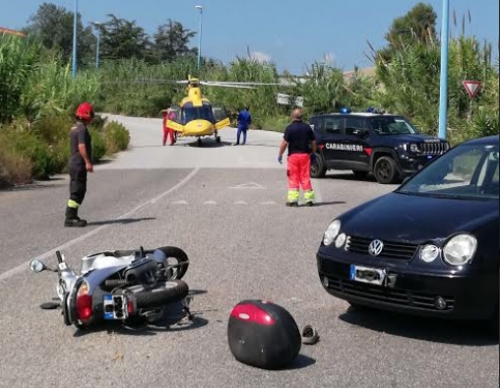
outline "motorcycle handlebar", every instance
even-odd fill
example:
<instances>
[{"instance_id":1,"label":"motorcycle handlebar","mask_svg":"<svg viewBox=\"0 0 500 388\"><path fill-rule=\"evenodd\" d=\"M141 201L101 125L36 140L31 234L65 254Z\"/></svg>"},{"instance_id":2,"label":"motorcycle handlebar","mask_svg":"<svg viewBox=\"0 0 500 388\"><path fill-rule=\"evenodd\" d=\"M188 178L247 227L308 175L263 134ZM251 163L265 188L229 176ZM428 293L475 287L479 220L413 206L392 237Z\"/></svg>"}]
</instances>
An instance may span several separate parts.
<instances>
[{"instance_id":1,"label":"motorcycle handlebar","mask_svg":"<svg viewBox=\"0 0 500 388\"><path fill-rule=\"evenodd\" d=\"M57 259L59 264L61 264L63 261L60 251L56 251L56 253Z\"/></svg>"}]
</instances>

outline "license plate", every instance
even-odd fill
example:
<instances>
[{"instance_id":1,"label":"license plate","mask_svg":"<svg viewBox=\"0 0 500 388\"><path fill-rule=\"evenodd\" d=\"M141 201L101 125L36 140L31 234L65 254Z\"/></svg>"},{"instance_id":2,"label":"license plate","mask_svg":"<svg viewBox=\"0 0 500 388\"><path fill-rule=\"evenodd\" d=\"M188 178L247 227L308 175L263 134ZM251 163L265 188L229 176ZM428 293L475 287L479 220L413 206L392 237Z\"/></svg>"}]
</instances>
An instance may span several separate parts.
<instances>
[{"instance_id":1,"label":"license plate","mask_svg":"<svg viewBox=\"0 0 500 388\"><path fill-rule=\"evenodd\" d=\"M108 294L103 296L103 303L104 319L109 320L122 320L128 318L127 301L126 297L121 295L112 295Z\"/></svg>"},{"instance_id":2,"label":"license plate","mask_svg":"<svg viewBox=\"0 0 500 388\"><path fill-rule=\"evenodd\" d=\"M365 267L361 266L351 265L350 278L351 280L359 282L377 285L383 285L387 274L385 269L378 269Z\"/></svg>"}]
</instances>

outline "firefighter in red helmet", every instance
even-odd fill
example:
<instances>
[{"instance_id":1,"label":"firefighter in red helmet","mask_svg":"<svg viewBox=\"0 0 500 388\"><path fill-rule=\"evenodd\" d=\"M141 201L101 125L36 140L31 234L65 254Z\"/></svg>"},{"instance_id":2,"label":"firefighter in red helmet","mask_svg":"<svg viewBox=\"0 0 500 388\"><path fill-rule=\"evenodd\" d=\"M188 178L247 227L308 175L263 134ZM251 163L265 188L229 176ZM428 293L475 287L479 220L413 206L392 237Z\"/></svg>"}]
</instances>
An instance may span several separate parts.
<instances>
[{"instance_id":1,"label":"firefighter in red helmet","mask_svg":"<svg viewBox=\"0 0 500 388\"><path fill-rule=\"evenodd\" d=\"M87 225L87 221L83 220L78 217L78 211L83 202L87 189L87 173L93 173L92 156L92 144L88 126L92 121L94 117L94 110L92 105L87 102L80 104L76 111L76 121L70 132L70 148L71 152L68 165L70 180L70 197L67 203L65 218L65 227L83 227Z\"/></svg>"}]
</instances>

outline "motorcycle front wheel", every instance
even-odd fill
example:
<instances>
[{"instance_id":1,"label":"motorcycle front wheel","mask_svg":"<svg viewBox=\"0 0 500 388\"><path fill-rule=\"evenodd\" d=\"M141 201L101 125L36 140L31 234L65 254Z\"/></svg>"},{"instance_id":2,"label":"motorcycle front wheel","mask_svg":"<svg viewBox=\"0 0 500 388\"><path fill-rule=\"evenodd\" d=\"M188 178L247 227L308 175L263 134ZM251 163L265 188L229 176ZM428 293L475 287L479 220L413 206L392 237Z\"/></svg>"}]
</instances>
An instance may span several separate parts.
<instances>
[{"instance_id":1,"label":"motorcycle front wheel","mask_svg":"<svg viewBox=\"0 0 500 388\"><path fill-rule=\"evenodd\" d=\"M189 288L186 282L177 279L175 280L158 282L155 288L150 290L145 288L141 285L136 285L128 287L124 289L125 293L129 295L131 294L136 298L137 308L142 309L153 308L160 307L164 305L177 302L183 300L188 294Z\"/></svg>"},{"instance_id":2,"label":"motorcycle front wheel","mask_svg":"<svg viewBox=\"0 0 500 388\"><path fill-rule=\"evenodd\" d=\"M168 278L172 280L179 280L183 278L188 270L189 262L188 256L186 252L180 248L173 246L165 246L165 247L156 248L164 253L167 259L168 264L172 265L179 264L184 264L178 267L168 269Z\"/></svg>"}]
</instances>

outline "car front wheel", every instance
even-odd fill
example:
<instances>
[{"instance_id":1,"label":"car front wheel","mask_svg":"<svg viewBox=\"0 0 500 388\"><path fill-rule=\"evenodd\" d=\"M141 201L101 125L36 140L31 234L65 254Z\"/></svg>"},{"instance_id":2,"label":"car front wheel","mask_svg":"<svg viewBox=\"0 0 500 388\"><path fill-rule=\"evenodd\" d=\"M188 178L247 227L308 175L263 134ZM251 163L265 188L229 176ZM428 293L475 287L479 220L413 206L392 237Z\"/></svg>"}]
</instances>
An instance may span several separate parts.
<instances>
[{"instance_id":1,"label":"car front wheel","mask_svg":"<svg viewBox=\"0 0 500 388\"><path fill-rule=\"evenodd\" d=\"M378 182L382 184L390 184L395 183L399 175L397 166L395 160L388 156L383 156L378 158L375 164L374 170L374 174Z\"/></svg>"},{"instance_id":2,"label":"car front wheel","mask_svg":"<svg viewBox=\"0 0 500 388\"><path fill-rule=\"evenodd\" d=\"M311 162L310 170L310 174L312 178L323 178L326 174L327 170L325 162L321 154L316 153L316 160L313 162Z\"/></svg>"}]
</instances>

